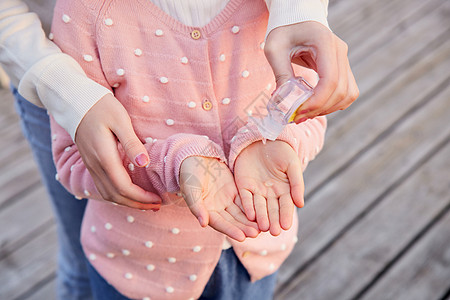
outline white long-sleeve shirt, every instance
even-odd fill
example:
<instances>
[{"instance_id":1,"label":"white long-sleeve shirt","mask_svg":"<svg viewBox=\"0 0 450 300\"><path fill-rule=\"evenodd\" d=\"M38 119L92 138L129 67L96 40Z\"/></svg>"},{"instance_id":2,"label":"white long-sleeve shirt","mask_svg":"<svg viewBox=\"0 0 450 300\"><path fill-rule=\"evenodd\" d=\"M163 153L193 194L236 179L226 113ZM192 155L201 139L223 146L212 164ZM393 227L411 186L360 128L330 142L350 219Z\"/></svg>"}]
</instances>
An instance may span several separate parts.
<instances>
[{"instance_id":1,"label":"white long-sleeve shirt","mask_svg":"<svg viewBox=\"0 0 450 300\"><path fill-rule=\"evenodd\" d=\"M58 47L47 38L42 28L48 28L51 16L48 12L53 11L54 0L49 0L43 5L32 5L33 9L38 13L43 21L43 27L38 15L29 11L24 1L14 0L0 0L0 62L10 77L11 83L19 88L19 93L32 103L41 106L45 106L55 119L74 139L78 125L89 109L100 99L111 91L89 79L76 61L68 55L62 53ZM270 13L266 35L276 27L307 21L316 21L328 27L327 18L328 0L265 0ZM205 25L221 11L228 1L224 0L151 0L169 15L188 26L201 27Z\"/></svg>"}]
</instances>

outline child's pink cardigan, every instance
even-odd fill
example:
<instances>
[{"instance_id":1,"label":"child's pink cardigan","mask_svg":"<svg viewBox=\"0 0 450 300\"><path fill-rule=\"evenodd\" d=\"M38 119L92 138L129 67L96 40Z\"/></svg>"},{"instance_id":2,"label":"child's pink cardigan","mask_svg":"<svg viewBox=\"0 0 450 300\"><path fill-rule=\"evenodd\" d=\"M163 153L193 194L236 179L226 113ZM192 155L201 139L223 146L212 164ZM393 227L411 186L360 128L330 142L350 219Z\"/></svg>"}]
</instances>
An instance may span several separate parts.
<instances>
[{"instance_id":1,"label":"child's pink cardigan","mask_svg":"<svg viewBox=\"0 0 450 300\"><path fill-rule=\"evenodd\" d=\"M122 1L102 0L60 0L57 5L53 25L54 41L66 52L75 58L90 77L112 90L128 111L137 134L145 144L151 159L149 168L136 168L126 157L119 146L124 163L135 183L161 196L161 207L158 212L144 211L118 206L106 201L89 200L82 228L82 243L87 257L100 274L119 291L130 298L143 299L188 299L200 296L220 256L225 237L210 228L202 228L178 195L180 165L186 157L196 155L219 158L233 168L236 157L245 147L262 138L254 125L245 126L249 115L263 114L264 102L275 86L272 72L263 53L263 43L268 14L264 2L257 0L231 0L222 12L203 28L191 28L176 21L147 0ZM230 241L236 254L248 271L253 281L275 272L291 251L297 239L297 217L292 228L275 238L266 233L242 243ZM62 184L76 196L101 199L72 139L52 120L53 148L59 178ZM322 147L326 125L326 118L320 117L300 124L287 126L279 139L289 143L298 154L305 168ZM314 82L316 76L303 70L302 75Z\"/></svg>"}]
</instances>

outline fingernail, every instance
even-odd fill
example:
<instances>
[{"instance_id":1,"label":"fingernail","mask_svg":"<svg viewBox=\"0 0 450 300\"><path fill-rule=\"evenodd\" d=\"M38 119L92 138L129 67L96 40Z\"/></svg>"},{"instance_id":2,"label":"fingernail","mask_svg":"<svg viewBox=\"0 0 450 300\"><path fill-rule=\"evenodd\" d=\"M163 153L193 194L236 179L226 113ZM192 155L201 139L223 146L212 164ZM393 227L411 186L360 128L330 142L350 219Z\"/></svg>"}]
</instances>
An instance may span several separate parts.
<instances>
[{"instance_id":1,"label":"fingernail","mask_svg":"<svg viewBox=\"0 0 450 300\"><path fill-rule=\"evenodd\" d=\"M135 162L137 166L142 167L146 166L148 163L148 159L147 155L146 155L143 153L140 154L135 157Z\"/></svg>"},{"instance_id":2,"label":"fingernail","mask_svg":"<svg viewBox=\"0 0 450 300\"><path fill-rule=\"evenodd\" d=\"M198 220L201 226L203 227L203 218L202 217L198 217Z\"/></svg>"}]
</instances>

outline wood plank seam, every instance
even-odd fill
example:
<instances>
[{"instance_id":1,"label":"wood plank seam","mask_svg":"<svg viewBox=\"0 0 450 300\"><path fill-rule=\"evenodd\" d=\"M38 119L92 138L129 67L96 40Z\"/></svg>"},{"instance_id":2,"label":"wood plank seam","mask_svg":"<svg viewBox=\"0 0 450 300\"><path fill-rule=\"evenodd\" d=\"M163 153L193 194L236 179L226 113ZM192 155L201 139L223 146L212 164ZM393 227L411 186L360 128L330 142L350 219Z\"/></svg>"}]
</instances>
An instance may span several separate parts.
<instances>
[{"instance_id":1,"label":"wood plank seam","mask_svg":"<svg viewBox=\"0 0 450 300\"><path fill-rule=\"evenodd\" d=\"M345 226L325 245L313 256L301 266L297 269L295 273L291 275L289 279L277 287L275 294L280 296L282 299L282 295L286 294L295 287L295 278L305 271L324 254L343 236L360 221L377 205L406 180L418 169L428 161L446 145L450 142L450 134L440 143L427 153L409 169L389 186L362 211Z\"/></svg>"},{"instance_id":2,"label":"wood plank seam","mask_svg":"<svg viewBox=\"0 0 450 300\"><path fill-rule=\"evenodd\" d=\"M386 264L384 268L379 271L366 286L361 289L351 300L358 300L373 287L382 276L389 271L400 258L410 249L436 225L450 210L450 201L446 207L442 210L434 217L430 221L426 226L414 236L406 246L402 249ZM431 159L441 151L450 141L450 134L446 139L436 146L428 155L418 162L416 169L420 168L423 165ZM413 171L407 173L402 180L397 183L397 186L402 185L401 184L413 175ZM386 194L390 194L396 187L392 187ZM365 214L369 213L372 208L365 211ZM375 200L373 206L377 204ZM382 199L378 200L381 202Z\"/></svg>"},{"instance_id":3,"label":"wood plank seam","mask_svg":"<svg viewBox=\"0 0 450 300\"><path fill-rule=\"evenodd\" d=\"M312 190L306 193L305 199L309 199L313 197L320 189L330 181L339 176L339 174L346 170L358 161L364 154L368 150L376 145L380 143L393 131L405 121L408 116L416 112L424 106L434 100L437 95L446 87L450 85L450 75L440 84L415 105L413 106L407 111L402 115L393 123L367 144L354 155L345 162L337 169L333 172Z\"/></svg>"},{"instance_id":4,"label":"wood plank seam","mask_svg":"<svg viewBox=\"0 0 450 300\"><path fill-rule=\"evenodd\" d=\"M51 282L51 281L55 280L56 276L56 271L54 271L54 272L46 276L41 280L31 287L23 292L23 293L17 296L14 300L25 300L32 296L35 293L40 289Z\"/></svg>"},{"instance_id":5,"label":"wood plank seam","mask_svg":"<svg viewBox=\"0 0 450 300\"><path fill-rule=\"evenodd\" d=\"M10 243L6 246L2 245L0 245L0 262L5 259L6 259L16 251L23 247L26 247L28 243L34 239L39 238L40 235L45 232L56 226L54 222L53 217L49 220L40 226L38 227L27 235L18 240L16 240Z\"/></svg>"},{"instance_id":6,"label":"wood plank seam","mask_svg":"<svg viewBox=\"0 0 450 300\"><path fill-rule=\"evenodd\" d=\"M428 44L423 47L407 60L396 67L389 72L384 75L380 80L376 82L363 93L359 97L352 105L352 110L358 109L359 106L366 102L367 98L375 97L377 93L382 90L382 87L386 85L394 78L403 73L405 68L416 63L420 60L427 55L431 55L429 49L435 49L443 45L442 40L447 40L450 35L450 27L445 32L439 35ZM329 118L329 125L333 126L341 122L346 122L340 118ZM352 64L353 70L356 66Z\"/></svg>"}]
</instances>

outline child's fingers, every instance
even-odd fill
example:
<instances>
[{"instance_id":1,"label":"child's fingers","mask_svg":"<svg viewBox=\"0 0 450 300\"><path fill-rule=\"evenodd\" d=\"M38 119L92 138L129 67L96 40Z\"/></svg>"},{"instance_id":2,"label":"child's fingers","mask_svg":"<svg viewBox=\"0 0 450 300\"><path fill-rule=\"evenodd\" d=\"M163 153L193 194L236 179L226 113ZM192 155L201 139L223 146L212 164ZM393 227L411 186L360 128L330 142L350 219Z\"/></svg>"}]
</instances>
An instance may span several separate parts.
<instances>
[{"instance_id":1,"label":"child's fingers","mask_svg":"<svg viewBox=\"0 0 450 300\"><path fill-rule=\"evenodd\" d=\"M289 180L290 188L291 192L290 192L293 202L296 206L300 208L304 206L304 186L303 175L301 165L299 159L294 159L289 163L287 171L287 175Z\"/></svg>"},{"instance_id":2,"label":"child's fingers","mask_svg":"<svg viewBox=\"0 0 450 300\"><path fill-rule=\"evenodd\" d=\"M239 195L237 195L234 200L234 204L238 206L242 212L245 212L243 207L241 199Z\"/></svg>"},{"instance_id":3,"label":"child's fingers","mask_svg":"<svg viewBox=\"0 0 450 300\"><path fill-rule=\"evenodd\" d=\"M280 220L280 213L279 208L278 199L274 197L268 197L267 201L268 211L268 216L270 223L270 232L273 236L277 236L281 233Z\"/></svg>"},{"instance_id":4,"label":"child's fingers","mask_svg":"<svg viewBox=\"0 0 450 300\"><path fill-rule=\"evenodd\" d=\"M233 226L237 227L238 228L244 233L246 237L256 237L259 233L259 229L253 228L255 227L248 226L236 220L232 214L231 214L227 211L220 211L219 214L228 222Z\"/></svg>"},{"instance_id":5,"label":"child's fingers","mask_svg":"<svg viewBox=\"0 0 450 300\"><path fill-rule=\"evenodd\" d=\"M266 200L263 196L255 194L253 198L254 199L254 203L256 216L256 220L258 224L260 230L264 232L268 231L270 226L268 217Z\"/></svg>"},{"instance_id":6,"label":"child's fingers","mask_svg":"<svg viewBox=\"0 0 450 300\"><path fill-rule=\"evenodd\" d=\"M295 208L291 197L289 193L285 194L284 194L279 198L280 214L280 223L282 229L287 230L292 226L293 219L293 215Z\"/></svg>"},{"instance_id":7,"label":"child's fingers","mask_svg":"<svg viewBox=\"0 0 450 300\"><path fill-rule=\"evenodd\" d=\"M211 212L209 220L209 225L216 230L228 236L229 237L241 242L245 240L245 236L244 232L223 218L219 213L215 212Z\"/></svg>"},{"instance_id":8,"label":"child's fingers","mask_svg":"<svg viewBox=\"0 0 450 300\"><path fill-rule=\"evenodd\" d=\"M249 190L245 189L239 189L239 193L241 200L242 205L244 209L244 211L248 219L248 220L253 221L255 220L255 212L253 200L253 195Z\"/></svg>"},{"instance_id":9,"label":"child's fingers","mask_svg":"<svg viewBox=\"0 0 450 300\"><path fill-rule=\"evenodd\" d=\"M255 237L260 233L258 225L254 222L248 220L247 218L239 208L238 206L233 204L226 208L225 212L223 215L225 219L229 221L230 223L234 224L244 231L247 237ZM224 214L228 214L230 217L226 216Z\"/></svg>"}]
</instances>

